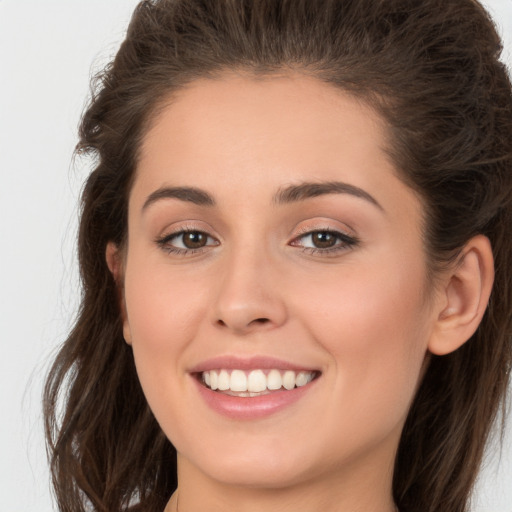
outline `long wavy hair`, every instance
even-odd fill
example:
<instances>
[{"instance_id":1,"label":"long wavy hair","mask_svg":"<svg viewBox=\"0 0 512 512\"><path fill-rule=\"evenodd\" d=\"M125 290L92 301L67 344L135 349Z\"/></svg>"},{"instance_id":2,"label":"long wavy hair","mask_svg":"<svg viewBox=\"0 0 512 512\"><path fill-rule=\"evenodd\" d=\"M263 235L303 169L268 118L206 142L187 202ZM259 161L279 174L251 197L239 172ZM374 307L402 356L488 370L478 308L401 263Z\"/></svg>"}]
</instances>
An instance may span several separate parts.
<instances>
[{"instance_id":1,"label":"long wavy hair","mask_svg":"<svg viewBox=\"0 0 512 512\"><path fill-rule=\"evenodd\" d=\"M269 75L291 69L311 76L362 99L380 114L388 127L389 151L401 179L421 196L425 210L425 244L432 280L441 266L452 259L470 238L481 233L490 239L495 260L495 283L487 312L475 335L454 354L433 357L413 402L400 440L393 480L394 499L402 512L465 512L490 429L504 399L511 369L512 253L512 91L506 68L500 61L501 43L490 17L476 0L145 0L137 6L124 41L112 63L95 78L92 97L81 122L78 152L93 156L94 167L83 189L78 245L81 280L81 306L75 324L49 372L43 396L48 452L59 511L161 512L177 484L175 449L161 430L149 408L137 379L131 347L124 342L116 285L104 259L108 241L122 245L127 235L127 205L141 141L164 100L195 79L218 76L227 69Z\"/></svg>"}]
</instances>

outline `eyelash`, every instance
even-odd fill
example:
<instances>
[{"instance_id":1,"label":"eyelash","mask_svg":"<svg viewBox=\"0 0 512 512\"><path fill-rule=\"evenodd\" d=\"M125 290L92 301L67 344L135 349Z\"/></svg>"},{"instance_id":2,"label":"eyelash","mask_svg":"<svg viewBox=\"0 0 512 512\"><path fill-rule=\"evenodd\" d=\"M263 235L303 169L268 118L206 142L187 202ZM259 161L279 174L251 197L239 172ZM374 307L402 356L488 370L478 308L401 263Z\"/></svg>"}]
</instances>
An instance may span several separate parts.
<instances>
[{"instance_id":1,"label":"eyelash","mask_svg":"<svg viewBox=\"0 0 512 512\"><path fill-rule=\"evenodd\" d=\"M162 237L155 240L158 246L167 253L180 256L187 256L202 253L207 247L211 247L212 245L205 246L195 249L183 249L169 245L172 240L189 233L195 233L203 235L207 237L207 241L214 238L207 233L197 229L190 228L186 228L180 230L173 233L168 234Z\"/></svg>"},{"instance_id":2,"label":"eyelash","mask_svg":"<svg viewBox=\"0 0 512 512\"><path fill-rule=\"evenodd\" d=\"M313 255L318 254L325 256L335 255L341 252L344 252L353 248L359 244L359 240L356 236L351 236L345 233L328 228L322 228L318 229L306 229L297 235L291 243L292 246L295 246L294 242L303 239L308 236L312 236L319 233L332 235L337 239L337 243L332 247L325 248L309 247L303 247L303 252Z\"/></svg>"},{"instance_id":3,"label":"eyelash","mask_svg":"<svg viewBox=\"0 0 512 512\"><path fill-rule=\"evenodd\" d=\"M313 255L318 254L328 256L352 249L359 244L359 240L355 236L350 236L345 233L327 228L305 230L298 234L290 244L295 247L298 246L295 242L309 236L320 233L332 235L337 238L337 245L328 248L306 247L302 248L303 252ZM218 245L218 243L208 245L195 249L184 249L172 246L170 242L175 239L190 233L200 234L205 236L209 239L214 239L208 233L195 229L190 229L186 228L166 235L155 240L157 245L168 254L183 256L190 256L204 252L209 247Z\"/></svg>"}]
</instances>

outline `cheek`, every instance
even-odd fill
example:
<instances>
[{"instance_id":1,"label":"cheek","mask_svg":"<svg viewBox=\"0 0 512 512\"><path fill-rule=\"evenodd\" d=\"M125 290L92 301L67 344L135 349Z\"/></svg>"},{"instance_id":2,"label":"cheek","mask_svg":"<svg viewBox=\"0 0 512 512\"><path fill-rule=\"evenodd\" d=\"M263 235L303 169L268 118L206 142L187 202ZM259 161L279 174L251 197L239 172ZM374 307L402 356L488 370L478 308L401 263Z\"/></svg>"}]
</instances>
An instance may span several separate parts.
<instances>
[{"instance_id":1,"label":"cheek","mask_svg":"<svg viewBox=\"0 0 512 512\"><path fill-rule=\"evenodd\" d=\"M128 259L125 271L125 302L129 328L133 339L153 350L158 350L181 343L185 340L192 338L198 325L195 317L202 312L202 301L204 294L200 293L198 286L193 277L187 278L182 272L171 267L162 260L162 256L158 254L147 254L149 251L134 244Z\"/></svg>"},{"instance_id":2,"label":"cheek","mask_svg":"<svg viewBox=\"0 0 512 512\"><path fill-rule=\"evenodd\" d=\"M199 293L192 283L172 278L173 274L163 265L148 263L147 259L141 262L135 253L126 266L125 281L125 294L126 312L125 331L129 330L138 375L150 405L156 400L162 400L161 394L171 379L175 383L182 383L174 377L183 371L182 356L188 346L195 338L200 325L200 320L205 314L203 294ZM171 398L164 396L164 401Z\"/></svg>"},{"instance_id":3,"label":"cheek","mask_svg":"<svg viewBox=\"0 0 512 512\"><path fill-rule=\"evenodd\" d=\"M404 267L381 260L382 267L374 265L345 273L337 279L315 280L304 295L301 317L314 338L330 355L335 371L332 384L338 393L350 401L362 414L366 410L369 418L375 417L376 410L382 410L383 417L390 417L389 412L395 411L394 419L406 413L417 385L425 355L431 328L429 310L424 297L424 272L420 265Z\"/></svg>"}]
</instances>

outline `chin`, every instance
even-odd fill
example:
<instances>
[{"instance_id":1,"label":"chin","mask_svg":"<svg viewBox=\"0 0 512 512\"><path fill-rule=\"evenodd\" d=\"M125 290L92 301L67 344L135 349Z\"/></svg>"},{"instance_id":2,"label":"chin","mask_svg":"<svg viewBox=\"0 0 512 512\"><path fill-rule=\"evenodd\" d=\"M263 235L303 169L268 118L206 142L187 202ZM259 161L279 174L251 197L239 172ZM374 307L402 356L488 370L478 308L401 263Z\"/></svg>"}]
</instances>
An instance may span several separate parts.
<instances>
[{"instance_id":1,"label":"chin","mask_svg":"<svg viewBox=\"0 0 512 512\"><path fill-rule=\"evenodd\" d=\"M280 436L272 441L262 439L240 443L226 442L223 447L219 442L215 451L209 450L193 449L189 457L180 454L178 460L186 466L197 469L209 478L225 485L242 487L276 489L290 487L302 483L320 473L325 464L325 457L316 462L312 457L304 440L295 442L288 437L289 444Z\"/></svg>"},{"instance_id":2,"label":"chin","mask_svg":"<svg viewBox=\"0 0 512 512\"><path fill-rule=\"evenodd\" d=\"M304 482L306 475L311 476L309 472L295 464L291 464L281 461L274 463L262 459L253 461L247 460L241 465L240 461L228 460L223 463L219 466L205 468L205 473L211 478L226 485L259 489L263 488L270 489L279 489L293 486Z\"/></svg>"}]
</instances>

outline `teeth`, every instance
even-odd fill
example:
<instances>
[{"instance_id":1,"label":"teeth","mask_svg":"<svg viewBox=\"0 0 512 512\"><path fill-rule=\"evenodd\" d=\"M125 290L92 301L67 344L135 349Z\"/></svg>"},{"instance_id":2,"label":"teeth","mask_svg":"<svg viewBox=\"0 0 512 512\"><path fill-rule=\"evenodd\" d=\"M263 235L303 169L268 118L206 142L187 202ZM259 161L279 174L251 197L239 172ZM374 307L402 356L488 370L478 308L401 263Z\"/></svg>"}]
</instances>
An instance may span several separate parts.
<instances>
[{"instance_id":1,"label":"teeth","mask_svg":"<svg viewBox=\"0 0 512 512\"><path fill-rule=\"evenodd\" d=\"M230 381L230 385L229 387L231 391L243 392L248 390L248 386L247 377L243 371L239 370L233 370L231 374Z\"/></svg>"},{"instance_id":2,"label":"teeth","mask_svg":"<svg viewBox=\"0 0 512 512\"><path fill-rule=\"evenodd\" d=\"M282 380L281 373L277 370L271 370L268 375L267 378L267 388L270 390L277 390L281 388L282 386Z\"/></svg>"},{"instance_id":3,"label":"teeth","mask_svg":"<svg viewBox=\"0 0 512 512\"><path fill-rule=\"evenodd\" d=\"M299 387L306 385L310 381L308 372L299 372L296 377L295 382L296 386Z\"/></svg>"},{"instance_id":4,"label":"teeth","mask_svg":"<svg viewBox=\"0 0 512 512\"><path fill-rule=\"evenodd\" d=\"M219 374L218 379L218 388L220 391L224 391L229 389L230 387L230 376L228 372L226 370L222 370Z\"/></svg>"},{"instance_id":5,"label":"teeth","mask_svg":"<svg viewBox=\"0 0 512 512\"><path fill-rule=\"evenodd\" d=\"M243 396L252 396L270 391L275 391L283 388L289 390L306 385L314 379L315 372L309 371L294 372L289 370L282 372L276 369L272 369L266 373L262 370L258 369L247 372L240 370L230 370L222 369L206 371L202 373L202 380L205 385L213 390L225 391L239 393L247 393Z\"/></svg>"},{"instance_id":6,"label":"teeth","mask_svg":"<svg viewBox=\"0 0 512 512\"><path fill-rule=\"evenodd\" d=\"M249 373L248 380L248 392L259 392L263 391L267 389L267 380L265 375L262 370L254 370Z\"/></svg>"},{"instance_id":7,"label":"teeth","mask_svg":"<svg viewBox=\"0 0 512 512\"><path fill-rule=\"evenodd\" d=\"M210 386L212 390L216 390L218 387L218 373L216 372L205 372L205 373L209 373L210 381ZM204 374L203 375L203 380L204 378Z\"/></svg>"},{"instance_id":8,"label":"teeth","mask_svg":"<svg viewBox=\"0 0 512 512\"><path fill-rule=\"evenodd\" d=\"M287 371L284 373L283 380L283 387L288 390L294 389L295 385L295 372L291 371Z\"/></svg>"}]
</instances>

